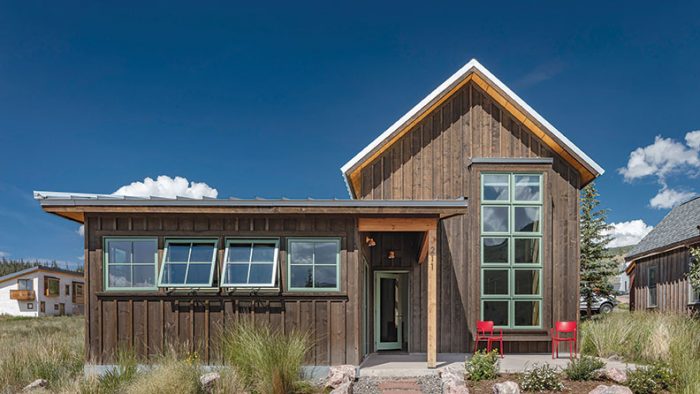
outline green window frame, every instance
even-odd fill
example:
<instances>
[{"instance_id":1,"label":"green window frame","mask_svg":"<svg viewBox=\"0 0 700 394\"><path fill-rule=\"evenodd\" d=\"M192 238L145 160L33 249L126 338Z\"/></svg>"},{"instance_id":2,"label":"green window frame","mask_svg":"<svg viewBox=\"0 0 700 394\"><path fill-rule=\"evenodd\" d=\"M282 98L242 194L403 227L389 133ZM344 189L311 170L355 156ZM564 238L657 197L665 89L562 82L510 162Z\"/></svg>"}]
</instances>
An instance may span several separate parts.
<instances>
[{"instance_id":1,"label":"green window frame","mask_svg":"<svg viewBox=\"0 0 700 394\"><path fill-rule=\"evenodd\" d=\"M244 239L235 238L226 240L226 248L220 282L220 287L235 288L276 288L277 286L279 252L280 238L262 238ZM250 276L254 266L272 265L271 280L267 282L250 282ZM231 256L230 251L232 245L247 245L251 245L249 255L247 261L229 261ZM274 245L274 252L272 260L268 260L258 261L253 257L256 245ZM246 283L236 283L227 281L227 274L233 266L246 267Z\"/></svg>"},{"instance_id":2,"label":"green window frame","mask_svg":"<svg viewBox=\"0 0 700 394\"><path fill-rule=\"evenodd\" d=\"M495 321L496 327L510 329L542 329L543 281L543 256L542 252L544 175L540 173L524 172L482 172L481 176L480 191L480 239L481 287L480 315L482 320L488 317L496 316L505 317L503 321ZM520 323L529 320L530 324ZM484 316L492 312L492 316Z\"/></svg>"},{"instance_id":3,"label":"green window frame","mask_svg":"<svg viewBox=\"0 0 700 394\"><path fill-rule=\"evenodd\" d=\"M172 288L201 288L212 287L213 278L216 265L216 260L218 252L218 239L214 238L192 238L188 239L173 238L166 239L158 283L159 287ZM191 281L189 276L193 267L204 268L208 267L209 271L208 279L205 281ZM172 269L175 267L185 268L183 282L178 282L168 281L166 277L168 269ZM172 260L172 245L180 245L188 247L186 260ZM193 257L193 253L196 245L205 245L211 247L211 257L199 259Z\"/></svg>"},{"instance_id":4,"label":"green window frame","mask_svg":"<svg viewBox=\"0 0 700 394\"><path fill-rule=\"evenodd\" d=\"M331 237L323 237L321 238L289 238L287 241L287 288L290 292L334 292L340 291L340 239ZM317 286L316 276L318 271L322 269L327 269L330 267L335 267L335 287L321 287ZM320 263L316 260L318 244L330 244L331 242L335 247L335 258L333 263L324 262ZM305 266L310 276L310 286L301 287L292 285L292 271L296 269L303 269ZM311 261L305 262L297 261L294 251L294 244L309 244L313 245L313 251L311 257Z\"/></svg>"},{"instance_id":5,"label":"green window frame","mask_svg":"<svg viewBox=\"0 0 700 394\"><path fill-rule=\"evenodd\" d=\"M103 240L104 261L103 265L104 277L104 289L107 291L144 291L157 290L157 276L158 240L154 237L108 237ZM147 261L145 255L143 260L134 261L134 242L151 243L154 250L152 258ZM131 279L130 286L126 286L110 285L110 274L113 269L126 269L129 273ZM148 272L148 266L152 266L152 276L153 282L152 286L134 286L133 277L134 270L138 268L143 272ZM123 260L128 256L110 256L110 244L113 242L131 242L128 261Z\"/></svg>"}]
</instances>

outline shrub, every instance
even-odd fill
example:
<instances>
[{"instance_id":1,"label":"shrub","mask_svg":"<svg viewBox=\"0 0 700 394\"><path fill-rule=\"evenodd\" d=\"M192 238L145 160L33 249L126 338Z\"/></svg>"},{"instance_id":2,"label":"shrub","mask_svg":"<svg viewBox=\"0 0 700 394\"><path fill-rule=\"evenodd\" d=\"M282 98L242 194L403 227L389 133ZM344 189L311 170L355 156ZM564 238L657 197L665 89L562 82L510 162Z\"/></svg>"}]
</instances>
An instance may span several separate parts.
<instances>
[{"instance_id":1,"label":"shrub","mask_svg":"<svg viewBox=\"0 0 700 394\"><path fill-rule=\"evenodd\" d=\"M272 329L267 325L257 325L247 321L242 321L237 324L234 329L224 334L222 338L222 352L224 361L233 366L245 386L254 393L279 394L294 393L301 378L301 367L306 354L310 349L311 345L309 334L296 331L286 334Z\"/></svg>"},{"instance_id":2,"label":"shrub","mask_svg":"<svg viewBox=\"0 0 700 394\"><path fill-rule=\"evenodd\" d=\"M603 361L593 357L587 356L582 356L579 360L575 359L570 362L564 372L568 379L576 381L586 381L594 379L594 371L604 367L605 363Z\"/></svg>"},{"instance_id":3,"label":"shrub","mask_svg":"<svg viewBox=\"0 0 700 394\"><path fill-rule=\"evenodd\" d=\"M677 385L678 379L674 372L666 365L662 363L656 363L647 367L640 367L635 370L628 370L627 374L628 378L627 385L635 394L653 394L673 388Z\"/></svg>"},{"instance_id":4,"label":"shrub","mask_svg":"<svg viewBox=\"0 0 700 394\"><path fill-rule=\"evenodd\" d=\"M465 378L472 381L490 380L495 379L498 375L499 368L498 367L498 351L494 350L490 352L486 352L485 350L479 350L467 361L465 363Z\"/></svg>"},{"instance_id":5,"label":"shrub","mask_svg":"<svg viewBox=\"0 0 700 394\"><path fill-rule=\"evenodd\" d=\"M552 368L547 364L542 364L544 365L534 367L523 374L522 380L520 386L525 391L545 391L549 390L556 391L561 391L564 387L561 382L559 374L556 369Z\"/></svg>"}]
</instances>

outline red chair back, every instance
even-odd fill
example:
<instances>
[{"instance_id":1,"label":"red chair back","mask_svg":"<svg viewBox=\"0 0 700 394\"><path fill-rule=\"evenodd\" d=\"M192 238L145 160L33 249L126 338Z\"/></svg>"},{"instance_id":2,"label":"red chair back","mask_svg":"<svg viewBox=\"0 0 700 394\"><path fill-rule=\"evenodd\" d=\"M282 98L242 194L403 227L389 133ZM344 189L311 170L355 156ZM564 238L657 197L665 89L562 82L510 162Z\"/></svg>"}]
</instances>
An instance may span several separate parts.
<instances>
[{"instance_id":1,"label":"red chair back","mask_svg":"<svg viewBox=\"0 0 700 394\"><path fill-rule=\"evenodd\" d=\"M493 334L494 328L494 322L492 321L477 321L477 325L476 323L478 333L487 334Z\"/></svg>"},{"instance_id":2,"label":"red chair back","mask_svg":"<svg viewBox=\"0 0 700 394\"><path fill-rule=\"evenodd\" d=\"M576 333L577 327L577 323L574 321L557 321L555 324L555 329L557 332L564 333Z\"/></svg>"}]
</instances>

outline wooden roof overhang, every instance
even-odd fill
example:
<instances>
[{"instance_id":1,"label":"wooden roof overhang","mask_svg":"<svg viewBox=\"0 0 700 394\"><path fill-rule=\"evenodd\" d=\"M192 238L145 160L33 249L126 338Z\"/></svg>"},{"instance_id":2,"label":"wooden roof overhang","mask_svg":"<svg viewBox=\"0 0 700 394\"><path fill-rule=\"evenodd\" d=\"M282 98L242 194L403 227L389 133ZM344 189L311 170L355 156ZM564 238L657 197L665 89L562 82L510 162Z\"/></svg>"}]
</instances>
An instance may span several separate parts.
<instances>
[{"instance_id":1,"label":"wooden roof overhang","mask_svg":"<svg viewBox=\"0 0 700 394\"><path fill-rule=\"evenodd\" d=\"M629 275L633 272L636 267L638 261L642 259L651 257L672 251L681 248L690 248L696 244L700 244L700 236L698 236L660 247L634 255L626 256L625 260L629 262L628 266L626 267L625 272Z\"/></svg>"},{"instance_id":2,"label":"wooden roof overhang","mask_svg":"<svg viewBox=\"0 0 700 394\"><path fill-rule=\"evenodd\" d=\"M74 195L62 193L35 192L35 196L44 211L80 223L84 223L86 214L95 213L158 214L243 214L266 215L320 214L337 215L353 215L371 217L430 217L438 219L464 214L467 207L466 199L450 200L279 200L197 199L188 199L140 198L105 195Z\"/></svg>"},{"instance_id":3,"label":"wooden roof overhang","mask_svg":"<svg viewBox=\"0 0 700 394\"><path fill-rule=\"evenodd\" d=\"M504 84L477 61L473 59L431 93L340 169L346 181L349 194L353 199L360 189L362 169L370 164L398 141L420 122L471 81L477 85L516 119L579 172L582 182L582 187L604 173L603 169L591 159Z\"/></svg>"}]
</instances>

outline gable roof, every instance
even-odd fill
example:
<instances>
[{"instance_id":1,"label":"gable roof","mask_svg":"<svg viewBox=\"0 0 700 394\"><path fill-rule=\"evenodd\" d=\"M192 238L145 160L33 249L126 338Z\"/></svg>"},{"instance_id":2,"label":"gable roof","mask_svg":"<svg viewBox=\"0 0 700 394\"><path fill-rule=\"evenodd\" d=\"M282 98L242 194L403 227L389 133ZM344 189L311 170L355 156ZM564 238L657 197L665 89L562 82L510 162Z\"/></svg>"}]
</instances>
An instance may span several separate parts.
<instances>
[{"instance_id":1,"label":"gable roof","mask_svg":"<svg viewBox=\"0 0 700 394\"><path fill-rule=\"evenodd\" d=\"M669 246L700 237L700 231L697 226L700 226L700 196L699 196L673 208L651 232L644 237L627 255L626 260L631 261L650 253Z\"/></svg>"},{"instance_id":2,"label":"gable roof","mask_svg":"<svg viewBox=\"0 0 700 394\"><path fill-rule=\"evenodd\" d=\"M353 190L357 191L359 187L359 173L361 169L375 158L384 150L397 141L426 115L446 100L454 93L471 80L476 83L501 105L551 148L576 167L582 175L582 183L586 184L604 173L604 169L589 157L482 65L476 59L472 59L460 69L435 89L344 165L340 168L350 195L354 196Z\"/></svg>"},{"instance_id":3,"label":"gable roof","mask_svg":"<svg viewBox=\"0 0 700 394\"><path fill-rule=\"evenodd\" d=\"M79 272L57 268L53 268L41 266L35 266L29 268L5 275L5 276L0 277L0 283L39 271L47 273L52 273L72 275L78 277L82 278L83 274Z\"/></svg>"}]
</instances>

